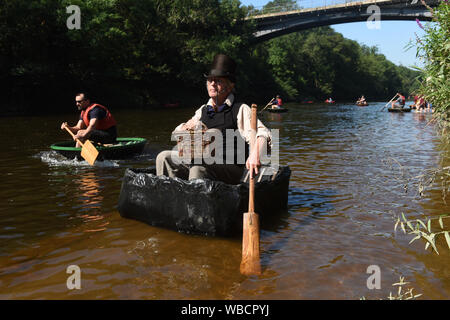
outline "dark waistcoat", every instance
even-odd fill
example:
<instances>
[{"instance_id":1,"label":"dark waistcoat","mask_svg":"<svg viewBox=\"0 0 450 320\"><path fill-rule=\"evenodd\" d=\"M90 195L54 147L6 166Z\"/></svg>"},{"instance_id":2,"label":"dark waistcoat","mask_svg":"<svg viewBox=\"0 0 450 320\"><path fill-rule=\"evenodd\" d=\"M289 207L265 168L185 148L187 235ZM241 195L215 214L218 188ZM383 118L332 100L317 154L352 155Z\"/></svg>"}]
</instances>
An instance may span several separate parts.
<instances>
[{"instance_id":1,"label":"dark waistcoat","mask_svg":"<svg viewBox=\"0 0 450 320\"><path fill-rule=\"evenodd\" d=\"M237 133L237 137L233 139L234 144L233 148L234 152L234 158L233 163L239 165L245 165L245 163L237 163L239 151L238 148L238 144L242 143L246 146L243 151L245 160L246 161L249 155L249 146L245 141L240 135L238 131L237 122L237 115L239 110L243 103L233 103L232 108L227 108L221 112L216 112L212 118L207 113L207 106L205 105L202 109L201 121L206 125L208 129L217 129L222 132L223 144L223 163L226 164L226 129L233 129ZM241 141L236 141L239 139Z\"/></svg>"}]
</instances>

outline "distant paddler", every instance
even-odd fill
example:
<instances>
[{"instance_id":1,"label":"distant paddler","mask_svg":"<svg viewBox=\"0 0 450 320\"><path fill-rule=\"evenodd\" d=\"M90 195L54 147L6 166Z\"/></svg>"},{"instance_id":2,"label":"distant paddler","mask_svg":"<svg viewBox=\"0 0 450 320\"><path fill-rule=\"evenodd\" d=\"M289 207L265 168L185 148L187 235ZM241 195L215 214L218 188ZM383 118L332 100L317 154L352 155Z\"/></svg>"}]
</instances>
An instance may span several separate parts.
<instances>
[{"instance_id":1,"label":"distant paddler","mask_svg":"<svg viewBox=\"0 0 450 320\"><path fill-rule=\"evenodd\" d=\"M272 109L280 109L282 106L283 105L282 100L280 96L281 95L276 95L276 99L273 101L272 105Z\"/></svg>"},{"instance_id":2,"label":"distant paddler","mask_svg":"<svg viewBox=\"0 0 450 320\"><path fill-rule=\"evenodd\" d=\"M401 93L397 93L398 98L397 99L397 100L391 103L392 108L395 109L403 109L405 105L406 101L406 98Z\"/></svg>"},{"instance_id":3,"label":"distant paddler","mask_svg":"<svg viewBox=\"0 0 450 320\"><path fill-rule=\"evenodd\" d=\"M363 95L357 100L356 104L359 105L365 105L367 102L364 95Z\"/></svg>"},{"instance_id":4,"label":"distant paddler","mask_svg":"<svg viewBox=\"0 0 450 320\"><path fill-rule=\"evenodd\" d=\"M97 103L92 103L89 95L85 92L76 94L75 103L79 111L81 111L79 120L75 126L68 126L67 122L61 123L61 130L65 130L66 128L74 134L73 138L76 142L76 147L81 147L77 139L84 143L88 139L94 142L104 144L111 144L116 142L117 136L117 125L116 121L109 110L104 106Z\"/></svg>"}]
</instances>

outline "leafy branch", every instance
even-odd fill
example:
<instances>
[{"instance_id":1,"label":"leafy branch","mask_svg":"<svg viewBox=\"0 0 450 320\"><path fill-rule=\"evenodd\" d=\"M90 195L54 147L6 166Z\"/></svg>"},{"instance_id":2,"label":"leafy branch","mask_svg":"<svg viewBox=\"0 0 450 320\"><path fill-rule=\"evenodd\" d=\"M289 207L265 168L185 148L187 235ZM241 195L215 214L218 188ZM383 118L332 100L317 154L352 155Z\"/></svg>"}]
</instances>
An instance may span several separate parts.
<instances>
[{"instance_id":1,"label":"leafy branch","mask_svg":"<svg viewBox=\"0 0 450 320\"><path fill-rule=\"evenodd\" d=\"M398 286L397 294L395 296L391 291L387 299L390 300L414 300L421 296L423 295L421 294L414 294L413 292L414 288L409 288L405 291L403 291L403 286L404 286L410 283L409 282L405 282L405 278L401 276L399 278L399 282L392 284L393 287ZM367 299L363 296L360 300L365 300Z\"/></svg>"},{"instance_id":2,"label":"leafy branch","mask_svg":"<svg viewBox=\"0 0 450 320\"><path fill-rule=\"evenodd\" d=\"M392 284L392 286L398 286L398 288L397 295L393 295L391 291L390 294L388 298L390 300L413 300L423 295L421 294L416 294L416 296L413 292L414 288L409 288L407 291L403 292L403 286L410 283L404 281L405 279L404 277L400 276L400 281L397 283Z\"/></svg>"},{"instance_id":3,"label":"leafy branch","mask_svg":"<svg viewBox=\"0 0 450 320\"><path fill-rule=\"evenodd\" d=\"M397 217L397 220L395 224L394 229L396 232L398 225L405 234L416 235L409 243L411 243L419 239L424 239L426 242L425 247L425 251L430 247L439 255L436 245L436 239L439 237L444 237L450 250L450 232L444 228L444 219L450 218L449 216L441 216L438 218L430 218L423 221L420 219L408 220L405 216L402 212L401 217ZM436 232L432 232L432 220L438 220L438 223L441 230Z\"/></svg>"}]
</instances>

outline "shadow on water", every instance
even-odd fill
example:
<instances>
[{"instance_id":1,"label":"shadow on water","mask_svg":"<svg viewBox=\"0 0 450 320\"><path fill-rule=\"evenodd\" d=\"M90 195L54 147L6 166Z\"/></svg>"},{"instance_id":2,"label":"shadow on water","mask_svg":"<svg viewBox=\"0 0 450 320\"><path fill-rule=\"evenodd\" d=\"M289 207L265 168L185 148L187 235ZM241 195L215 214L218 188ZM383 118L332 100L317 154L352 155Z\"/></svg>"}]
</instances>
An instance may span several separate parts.
<instances>
[{"instance_id":1,"label":"shadow on water","mask_svg":"<svg viewBox=\"0 0 450 320\"><path fill-rule=\"evenodd\" d=\"M280 250L301 230L311 224L317 223L328 217L334 217L339 215L336 211L332 201L337 193L335 190L328 189L320 190L308 190L296 187L290 187L289 192L288 209L277 214L266 218L261 223L262 232L267 232L276 234L284 229L283 236L271 242L272 243L263 249L270 252L276 252ZM264 264L269 265L272 256L268 254L264 260Z\"/></svg>"}]
</instances>

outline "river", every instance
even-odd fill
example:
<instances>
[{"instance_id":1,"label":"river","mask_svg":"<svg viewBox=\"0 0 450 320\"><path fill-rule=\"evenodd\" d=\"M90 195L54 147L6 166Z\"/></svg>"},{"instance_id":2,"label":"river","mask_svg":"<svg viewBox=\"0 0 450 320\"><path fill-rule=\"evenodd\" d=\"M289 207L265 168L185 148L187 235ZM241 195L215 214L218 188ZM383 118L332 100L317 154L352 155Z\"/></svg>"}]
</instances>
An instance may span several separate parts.
<instances>
[{"instance_id":1,"label":"river","mask_svg":"<svg viewBox=\"0 0 450 320\"><path fill-rule=\"evenodd\" d=\"M392 286L402 275L421 299L450 299L450 279L449 274L450 252L443 241L438 242L439 255L424 249L425 243L422 239L409 244L413 236L394 230L396 217L403 213L410 218L434 217L450 211L441 198L438 182L429 188L420 197L413 179L430 169L442 167L449 149L441 141L429 114L380 112L385 103L373 103L366 107L357 107L351 104L311 105L288 104L289 112L282 114L264 113L261 119L267 126L280 132L280 163L289 165L292 171L289 194L288 210L269 223L262 221L261 250L262 276L247 277L240 275L241 239L188 235L123 218L117 212L117 203L125 168L153 166L158 151L171 147L170 134L176 125L193 115L195 109L133 110L112 112L119 124L119 137L143 137L149 140L143 154L130 160L98 162L94 167L74 160L67 160L49 150L49 144L70 138L58 128L63 121L75 122L78 116L74 113L53 116L0 118L2 137L0 164L3 179L0 194L0 299L361 299L386 299L390 292L397 293L397 288ZM68 290L67 266L77 265L81 271L81 289ZM368 289L368 266L379 266L381 289Z\"/></svg>"}]
</instances>

